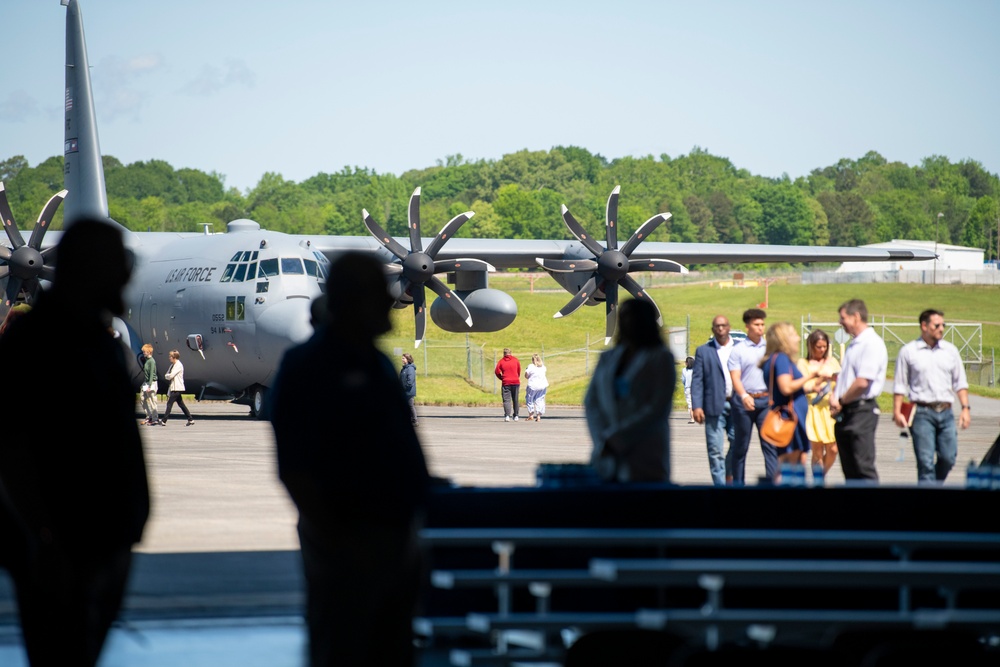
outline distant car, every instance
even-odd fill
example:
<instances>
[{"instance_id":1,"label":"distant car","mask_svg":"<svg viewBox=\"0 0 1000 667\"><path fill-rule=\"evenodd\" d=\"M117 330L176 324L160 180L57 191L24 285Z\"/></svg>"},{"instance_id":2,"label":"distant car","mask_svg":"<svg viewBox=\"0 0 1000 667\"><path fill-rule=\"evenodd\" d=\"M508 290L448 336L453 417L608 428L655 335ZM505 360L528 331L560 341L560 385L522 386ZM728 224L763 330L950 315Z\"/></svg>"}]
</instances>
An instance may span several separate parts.
<instances>
[{"instance_id":1,"label":"distant car","mask_svg":"<svg viewBox=\"0 0 1000 667\"><path fill-rule=\"evenodd\" d=\"M734 331L730 330L730 336L734 341L734 343L738 343L747 338L747 334L743 331ZM706 342L711 341L714 336L710 335Z\"/></svg>"}]
</instances>

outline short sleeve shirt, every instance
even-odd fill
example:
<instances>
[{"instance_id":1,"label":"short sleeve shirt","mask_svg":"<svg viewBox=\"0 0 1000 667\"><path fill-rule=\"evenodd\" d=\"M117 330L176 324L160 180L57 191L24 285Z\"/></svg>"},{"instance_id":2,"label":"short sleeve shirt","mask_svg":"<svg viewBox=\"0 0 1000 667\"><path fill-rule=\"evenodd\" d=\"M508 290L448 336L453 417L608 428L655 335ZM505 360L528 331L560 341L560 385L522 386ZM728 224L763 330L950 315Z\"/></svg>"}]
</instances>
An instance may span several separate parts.
<instances>
[{"instance_id":1,"label":"short sleeve shirt","mask_svg":"<svg viewBox=\"0 0 1000 667\"><path fill-rule=\"evenodd\" d=\"M966 373L957 347L947 341L941 340L932 348L921 338L908 343L901 348L895 368L894 393L908 396L909 400L919 402L952 402L954 392L968 388Z\"/></svg>"},{"instance_id":2,"label":"short sleeve shirt","mask_svg":"<svg viewBox=\"0 0 1000 667\"><path fill-rule=\"evenodd\" d=\"M728 370L741 370L741 381L747 393L758 393L768 391L759 362L763 358L766 348L766 342L763 336L756 345L748 338L734 347L728 361Z\"/></svg>"},{"instance_id":3,"label":"short sleeve shirt","mask_svg":"<svg viewBox=\"0 0 1000 667\"><path fill-rule=\"evenodd\" d=\"M850 342L845 352L841 371L834 390L839 400L858 378L868 379L869 385L863 399L871 399L877 397L881 392L885 383L888 361L887 349L884 342L871 327L867 327Z\"/></svg>"}]
</instances>

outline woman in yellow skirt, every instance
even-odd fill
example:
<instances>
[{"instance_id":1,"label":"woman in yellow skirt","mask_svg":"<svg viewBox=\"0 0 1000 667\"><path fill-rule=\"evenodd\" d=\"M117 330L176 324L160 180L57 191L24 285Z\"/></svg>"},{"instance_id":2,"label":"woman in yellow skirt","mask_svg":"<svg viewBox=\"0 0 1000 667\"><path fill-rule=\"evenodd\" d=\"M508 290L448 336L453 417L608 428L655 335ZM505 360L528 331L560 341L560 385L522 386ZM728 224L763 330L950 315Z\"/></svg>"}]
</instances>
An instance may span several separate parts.
<instances>
[{"instance_id":1,"label":"woman in yellow skirt","mask_svg":"<svg viewBox=\"0 0 1000 667\"><path fill-rule=\"evenodd\" d=\"M819 378L807 381L803 387L809 403L806 421L806 431L811 445L813 466L822 463L825 475L829 471L837 459L838 452L834 432L835 420L831 417L829 397L841 368L837 359L832 356L829 337L822 329L816 329L807 337L807 356L798 361L800 371L807 376L813 371L820 371L820 375L835 378L828 381Z\"/></svg>"}]
</instances>

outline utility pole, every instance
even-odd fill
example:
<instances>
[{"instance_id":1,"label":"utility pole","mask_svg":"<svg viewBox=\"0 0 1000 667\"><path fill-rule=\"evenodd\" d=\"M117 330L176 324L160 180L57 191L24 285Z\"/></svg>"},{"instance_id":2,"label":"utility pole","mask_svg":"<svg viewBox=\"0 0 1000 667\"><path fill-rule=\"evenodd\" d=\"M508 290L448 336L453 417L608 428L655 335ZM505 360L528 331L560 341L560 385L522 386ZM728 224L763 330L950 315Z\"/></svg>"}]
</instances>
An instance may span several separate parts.
<instances>
[{"instance_id":1,"label":"utility pole","mask_svg":"<svg viewBox=\"0 0 1000 667\"><path fill-rule=\"evenodd\" d=\"M938 250L939 228L940 219L943 217L943 213L939 212L936 217L935 232L935 243L934 250L935 258L934 263L933 282L935 286L937 283L936 276L938 261Z\"/></svg>"}]
</instances>

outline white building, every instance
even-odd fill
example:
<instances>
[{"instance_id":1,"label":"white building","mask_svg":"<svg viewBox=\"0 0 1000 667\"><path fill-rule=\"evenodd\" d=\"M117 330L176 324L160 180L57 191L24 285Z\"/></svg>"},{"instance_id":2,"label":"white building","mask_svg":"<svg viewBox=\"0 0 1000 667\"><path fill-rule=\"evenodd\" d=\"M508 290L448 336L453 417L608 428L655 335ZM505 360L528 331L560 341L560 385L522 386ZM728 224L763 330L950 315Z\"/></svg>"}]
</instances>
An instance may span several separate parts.
<instances>
[{"instance_id":1,"label":"white building","mask_svg":"<svg viewBox=\"0 0 1000 667\"><path fill-rule=\"evenodd\" d=\"M889 242L870 244L862 247L879 248L910 248L935 251L938 256L938 260L932 260L897 262L846 262L836 269L836 273L901 271L985 271L983 249L916 240L893 240Z\"/></svg>"}]
</instances>

